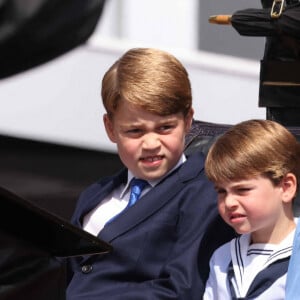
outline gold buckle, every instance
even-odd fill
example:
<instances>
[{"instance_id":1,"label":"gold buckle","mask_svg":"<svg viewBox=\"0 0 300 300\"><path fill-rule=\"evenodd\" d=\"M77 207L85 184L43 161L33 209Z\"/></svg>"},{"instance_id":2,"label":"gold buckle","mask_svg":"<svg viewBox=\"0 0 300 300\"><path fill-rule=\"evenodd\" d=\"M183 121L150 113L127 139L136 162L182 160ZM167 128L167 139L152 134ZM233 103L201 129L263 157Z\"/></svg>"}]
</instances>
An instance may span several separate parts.
<instances>
[{"instance_id":1,"label":"gold buckle","mask_svg":"<svg viewBox=\"0 0 300 300\"><path fill-rule=\"evenodd\" d=\"M271 14L270 12L271 18L279 18L281 15L284 8L285 0L274 0L273 3L271 10Z\"/></svg>"}]
</instances>

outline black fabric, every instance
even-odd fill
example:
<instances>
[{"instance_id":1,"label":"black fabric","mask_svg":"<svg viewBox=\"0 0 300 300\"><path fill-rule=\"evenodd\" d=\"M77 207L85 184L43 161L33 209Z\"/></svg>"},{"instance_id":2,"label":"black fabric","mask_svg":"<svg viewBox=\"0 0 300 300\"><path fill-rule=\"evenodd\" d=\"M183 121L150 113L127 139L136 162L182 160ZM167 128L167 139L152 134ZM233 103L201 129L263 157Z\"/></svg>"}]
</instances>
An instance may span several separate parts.
<instances>
[{"instance_id":1,"label":"black fabric","mask_svg":"<svg viewBox=\"0 0 300 300\"><path fill-rule=\"evenodd\" d=\"M185 143L185 154L188 155L196 151L202 151L205 155L208 151L213 142L222 134L228 130L232 125L226 124L214 123L206 122L198 120L193 120L191 128L189 132L186 136Z\"/></svg>"},{"instance_id":2,"label":"black fabric","mask_svg":"<svg viewBox=\"0 0 300 300\"><path fill-rule=\"evenodd\" d=\"M299 127L300 125L300 117L299 119L300 113L300 109L299 107L295 108L291 107L270 107L268 108L267 109L267 119L273 120L279 122L283 125L285 126L289 126L293 125L295 127Z\"/></svg>"},{"instance_id":3,"label":"black fabric","mask_svg":"<svg viewBox=\"0 0 300 300\"><path fill-rule=\"evenodd\" d=\"M261 62L259 92L259 107L266 107L267 117L280 123L286 126L300 126L300 121L299 114L292 113L290 119L287 115L296 107L300 107L300 81L299 76L300 54L300 0L284 0L280 1L268 0L261 0L262 8L251 8L235 11L231 17L231 23L233 27L240 35L247 36L258 36L265 37L265 45L264 54ZM278 13L277 17L272 17L271 12Z\"/></svg>"},{"instance_id":4,"label":"black fabric","mask_svg":"<svg viewBox=\"0 0 300 300\"><path fill-rule=\"evenodd\" d=\"M40 249L30 242L17 238L1 228L0 233L0 300L22 300L26 299L35 300L65 300L65 295L66 282L65 275L66 273L64 265L44 250ZM18 225L22 228L22 223Z\"/></svg>"},{"instance_id":5,"label":"black fabric","mask_svg":"<svg viewBox=\"0 0 300 300\"><path fill-rule=\"evenodd\" d=\"M35 300L64 300L66 284L65 275L66 274L64 265L54 258L50 256L47 252L39 249L30 243L16 238L0 229L0 300L22 300L26 299Z\"/></svg>"},{"instance_id":6,"label":"black fabric","mask_svg":"<svg viewBox=\"0 0 300 300\"><path fill-rule=\"evenodd\" d=\"M23 198L32 202L42 208L67 220L70 220L77 200L80 194L90 183L98 180L103 177L111 175L124 166L116 153L111 153L75 147L25 139L5 136L0 136L0 186L13 192Z\"/></svg>"},{"instance_id":7,"label":"black fabric","mask_svg":"<svg viewBox=\"0 0 300 300\"><path fill-rule=\"evenodd\" d=\"M31 1L17 0L0 0L0 79L13 75L46 62L64 53L85 42L92 33L101 15L106 0L35 0Z\"/></svg>"},{"instance_id":8,"label":"black fabric","mask_svg":"<svg viewBox=\"0 0 300 300\"><path fill-rule=\"evenodd\" d=\"M95 237L65 221L41 209L27 201L4 189L0 188L0 210L2 215L0 221L0 300L19 300L23 299L38 300L61 300L65 299L66 280L66 269L62 259L56 258L56 255L61 256L73 256L85 254L103 254L111 251L111 246Z\"/></svg>"},{"instance_id":9,"label":"black fabric","mask_svg":"<svg viewBox=\"0 0 300 300\"><path fill-rule=\"evenodd\" d=\"M272 20L277 28L278 35L274 36L267 36L265 46L264 56L261 62L259 93L259 107L266 107L267 113L267 118L278 122L286 126L300 126L299 109L300 85L298 68L295 67L300 64L300 5L298 0L290 0L286 2L286 8L278 19ZM271 7L271 1L262 1L263 7Z\"/></svg>"},{"instance_id":10,"label":"black fabric","mask_svg":"<svg viewBox=\"0 0 300 300\"><path fill-rule=\"evenodd\" d=\"M31 203L4 189L0 188L0 210L2 213L0 220L0 227L2 231L9 234L18 240L22 240L26 243L30 243L38 249L46 251L49 255L61 257L62 256L73 256L98 253L97 254L110 252L112 248L108 244L98 239L66 221Z\"/></svg>"},{"instance_id":11,"label":"black fabric","mask_svg":"<svg viewBox=\"0 0 300 300\"><path fill-rule=\"evenodd\" d=\"M271 6L264 8L260 9L252 8L241 10L234 12L231 18L232 25L240 35L249 36L274 36L285 35L294 37L300 39L300 4L297 2L296 4L288 5L283 11L279 18L271 18Z\"/></svg>"}]
</instances>

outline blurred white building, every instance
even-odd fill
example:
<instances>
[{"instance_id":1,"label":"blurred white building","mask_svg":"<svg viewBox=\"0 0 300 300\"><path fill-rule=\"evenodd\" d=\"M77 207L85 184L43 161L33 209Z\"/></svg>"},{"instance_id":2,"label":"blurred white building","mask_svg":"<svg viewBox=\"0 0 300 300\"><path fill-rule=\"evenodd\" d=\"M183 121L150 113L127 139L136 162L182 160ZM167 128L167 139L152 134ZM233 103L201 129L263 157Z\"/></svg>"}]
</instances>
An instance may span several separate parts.
<instances>
[{"instance_id":1,"label":"blurred white building","mask_svg":"<svg viewBox=\"0 0 300 300\"><path fill-rule=\"evenodd\" d=\"M48 63L31 70L0 81L0 134L92 149L115 151L114 146L107 140L102 123L103 109L100 96L100 87L103 74L114 61L131 47L153 47L165 49L181 60L189 72L193 90L195 118L203 121L232 124L250 118L265 118L265 109L258 107L259 61L263 54L264 38L242 37L230 26L213 25L208 23L208 17L213 14L230 14L236 10L248 7L259 7L261 2L257 1L214 0L107 0L105 8L96 30L87 43Z\"/></svg>"}]
</instances>

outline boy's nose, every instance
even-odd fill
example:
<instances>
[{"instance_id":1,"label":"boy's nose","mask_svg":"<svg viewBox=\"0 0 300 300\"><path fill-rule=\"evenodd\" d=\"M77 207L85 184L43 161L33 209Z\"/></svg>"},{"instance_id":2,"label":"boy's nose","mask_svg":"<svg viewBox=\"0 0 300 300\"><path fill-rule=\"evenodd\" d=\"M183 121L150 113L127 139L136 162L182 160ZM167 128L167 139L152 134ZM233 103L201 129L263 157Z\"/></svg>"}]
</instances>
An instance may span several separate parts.
<instances>
[{"instance_id":1,"label":"boy's nose","mask_svg":"<svg viewBox=\"0 0 300 300\"><path fill-rule=\"evenodd\" d=\"M233 195L227 195L224 200L225 206L230 209L231 208L236 207L238 203L237 202L237 201Z\"/></svg>"},{"instance_id":2,"label":"boy's nose","mask_svg":"<svg viewBox=\"0 0 300 300\"><path fill-rule=\"evenodd\" d=\"M150 133L145 136L144 135L143 148L146 149L154 149L160 146L160 142L158 136L156 134Z\"/></svg>"}]
</instances>

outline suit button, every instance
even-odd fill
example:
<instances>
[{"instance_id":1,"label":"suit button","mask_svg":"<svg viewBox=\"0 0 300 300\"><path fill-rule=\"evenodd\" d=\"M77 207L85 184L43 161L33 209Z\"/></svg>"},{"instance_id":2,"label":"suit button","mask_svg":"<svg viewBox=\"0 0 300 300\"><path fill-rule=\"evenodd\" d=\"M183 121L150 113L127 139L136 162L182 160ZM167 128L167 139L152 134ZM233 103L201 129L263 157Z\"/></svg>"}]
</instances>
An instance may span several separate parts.
<instances>
[{"instance_id":1,"label":"suit button","mask_svg":"<svg viewBox=\"0 0 300 300\"><path fill-rule=\"evenodd\" d=\"M92 265L83 265L81 269L82 273L87 274L91 272L93 268Z\"/></svg>"}]
</instances>

